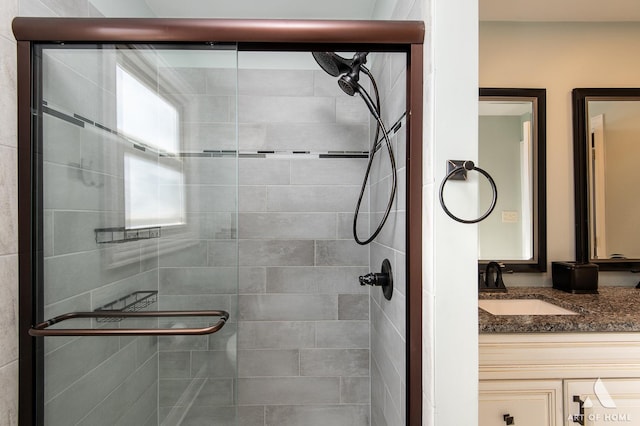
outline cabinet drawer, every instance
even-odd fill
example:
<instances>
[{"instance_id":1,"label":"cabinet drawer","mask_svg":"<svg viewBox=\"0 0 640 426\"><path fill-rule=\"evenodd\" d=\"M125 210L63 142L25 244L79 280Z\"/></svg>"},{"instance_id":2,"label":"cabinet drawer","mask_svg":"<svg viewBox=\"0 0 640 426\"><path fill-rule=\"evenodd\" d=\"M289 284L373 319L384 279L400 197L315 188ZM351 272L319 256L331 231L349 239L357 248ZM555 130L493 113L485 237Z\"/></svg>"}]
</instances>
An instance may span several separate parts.
<instances>
[{"instance_id":1,"label":"cabinet drawer","mask_svg":"<svg viewBox=\"0 0 640 426\"><path fill-rule=\"evenodd\" d=\"M565 411L566 413L565 426L575 426L581 424L588 426L600 426L616 424L636 425L640 423L640 379L601 379L565 380Z\"/></svg>"},{"instance_id":2,"label":"cabinet drawer","mask_svg":"<svg viewBox=\"0 0 640 426\"><path fill-rule=\"evenodd\" d=\"M503 426L511 424L518 426L562 426L562 381L517 380L519 381L481 381L479 387L479 426Z\"/></svg>"}]
</instances>

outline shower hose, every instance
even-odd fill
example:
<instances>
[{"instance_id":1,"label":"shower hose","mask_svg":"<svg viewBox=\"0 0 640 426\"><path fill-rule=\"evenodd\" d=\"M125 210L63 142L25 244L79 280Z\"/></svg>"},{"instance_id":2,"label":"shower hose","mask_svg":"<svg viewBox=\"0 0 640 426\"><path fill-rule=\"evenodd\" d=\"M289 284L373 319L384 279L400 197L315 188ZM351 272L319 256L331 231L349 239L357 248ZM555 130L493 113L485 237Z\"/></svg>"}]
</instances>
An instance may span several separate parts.
<instances>
[{"instance_id":1,"label":"shower hose","mask_svg":"<svg viewBox=\"0 0 640 426\"><path fill-rule=\"evenodd\" d=\"M396 162L388 132L381 117L381 112L379 93L376 82L370 71L365 67L361 65L361 70L367 75L372 84L375 97L375 103L365 89L358 84L358 92L370 111L372 115L377 121L375 134L369 155L368 162L355 210L353 224L353 235L356 242L361 245L365 245L370 243L378 236L387 220L391 210L397 189L397 177ZM363 199L375 155L381 147L382 140L384 141L389 157L391 167L392 183L392 187L384 214L373 233L367 239L362 239L358 236L357 227L361 204ZM379 138L382 133L382 139ZM392 128L397 128L397 125Z\"/></svg>"}]
</instances>

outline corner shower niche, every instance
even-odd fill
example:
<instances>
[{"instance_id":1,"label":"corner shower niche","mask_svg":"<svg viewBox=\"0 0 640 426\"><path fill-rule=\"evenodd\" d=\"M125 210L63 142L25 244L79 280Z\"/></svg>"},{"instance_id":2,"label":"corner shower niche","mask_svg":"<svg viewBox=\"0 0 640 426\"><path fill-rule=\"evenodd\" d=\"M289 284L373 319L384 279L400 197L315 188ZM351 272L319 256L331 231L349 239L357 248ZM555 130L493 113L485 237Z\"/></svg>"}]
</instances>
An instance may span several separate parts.
<instances>
[{"instance_id":1,"label":"corner shower niche","mask_svg":"<svg viewBox=\"0 0 640 426\"><path fill-rule=\"evenodd\" d=\"M27 171L32 180L33 297L37 301L32 324L74 311L98 316L47 322L45 329L94 330L96 335L34 337L33 400L21 399L21 410L33 412L33 425L231 425L254 426L375 425L407 424L407 227L407 52L371 52L367 65L378 82L383 113L397 160L398 190L387 224L372 244L363 246L353 241L353 215L375 134L375 123L361 99L343 94L335 79L319 69L308 51L269 52L240 49L235 43L137 44L93 44L83 43L35 43L33 49L32 160ZM384 215L392 180L388 154L377 152L358 222L360 235L370 235ZM358 277L378 268L388 258L394 275L394 297L386 301L380 289L359 285ZM230 314L212 334L182 335L171 330L202 330L219 320L195 315L128 316L126 312L213 311ZM143 330L136 334L108 335L110 330ZM123 311L106 321L99 313Z\"/></svg>"}]
</instances>

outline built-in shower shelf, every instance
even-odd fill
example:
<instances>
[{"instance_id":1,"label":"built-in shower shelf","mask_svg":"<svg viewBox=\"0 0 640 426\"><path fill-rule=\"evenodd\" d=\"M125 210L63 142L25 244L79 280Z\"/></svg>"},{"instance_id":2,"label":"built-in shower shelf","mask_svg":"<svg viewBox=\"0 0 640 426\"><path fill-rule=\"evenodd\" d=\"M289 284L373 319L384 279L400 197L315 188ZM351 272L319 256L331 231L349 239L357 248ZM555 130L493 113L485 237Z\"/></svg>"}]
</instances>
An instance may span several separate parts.
<instances>
[{"instance_id":1,"label":"built-in shower shelf","mask_svg":"<svg viewBox=\"0 0 640 426\"><path fill-rule=\"evenodd\" d=\"M134 312L142 310L157 301L157 291L151 290L147 291L136 291L94 310L94 312L106 311L109 312ZM123 317L97 317L96 322L119 322L123 320Z\"/></svg>"},{"instance_id":2,"label":"built-in shower shelf","mask_svg":"<svg viewBox=\"0 0 640 426\"><path fill-rule=\"evenodd\" d=\"M119 243L128 242L161 237L161 232L160 227L154 227L133 229L129 229L122 227L114 227L110 228L99 228L94 230L95 232L96 243L100 244L109 243Z\"/></svg>"}]
</instances>

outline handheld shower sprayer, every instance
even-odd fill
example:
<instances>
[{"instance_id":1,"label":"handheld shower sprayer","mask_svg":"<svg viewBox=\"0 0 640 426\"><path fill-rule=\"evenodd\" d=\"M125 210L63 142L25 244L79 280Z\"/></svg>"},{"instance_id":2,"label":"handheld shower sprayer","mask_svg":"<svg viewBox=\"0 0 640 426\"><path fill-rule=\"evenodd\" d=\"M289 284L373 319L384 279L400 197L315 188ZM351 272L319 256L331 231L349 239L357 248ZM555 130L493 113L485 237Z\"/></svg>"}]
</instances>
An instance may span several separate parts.
<instances>
[{"instance_id":1,"label":"handheld shower sprayer","mask_svg":"<svg viewBox=\"0 0 640 426\"><path fill-rule=\"evenodd\" d=\"M352 59L345 58L333 52L312 52L313 57L321 68L330 75L334 77L339 77L338 82L339 87L349 96L359 95L376 121L376 129L372 147L369 154L369 159L359 197L356 205L353 223L353 235L356 242L361 245L366 245L373 241L381 231L390 213L397 188L397 175L395 158L388 132L381 117L381 106L377 84L369 69L365 66L369 52L356 52ZM385 212L375 231L367 238L363 240L359 238L357 231L357 224L359 212L375 154L378 150L379 142L379 136L381 132L387 148L392 171L392 186ZM364 73L370 79L375 95L375 102L359 82L360 71Z\"/></svg>"},{"instance_id":2,"label":"handheld shower sprayer","mask_svg":"<svg viewBox=\"0 0 640 426\"><path fill-rule=\"evenodd\" d=\"M332 52L312 52L313 57L323 70L332 76L339 77L338 82L339 87L349 96L353 96L357 93L361 95L372 115L377 119L379 115L379 105L376 107L367 92L359 83L359 76L361 71L365 73L373 81L373 77L365 66L369 52L356 52L352 59L345 58Z\"/></svg>"},{"instance_id":3,"label":"handheld shower sprayer","mask_svg":"<svg viewBox=\"0 0 640 426\"><path fill-rule=\"evenodd\" d=\"M359 83L359 73L366 62L366 58L369 52L357 52L351 61L349 72L346 73L340 76L338 83L339 87L348 95L353 97L355 93L359 93L363 90Z\"/></svg>"}]
</instances>

